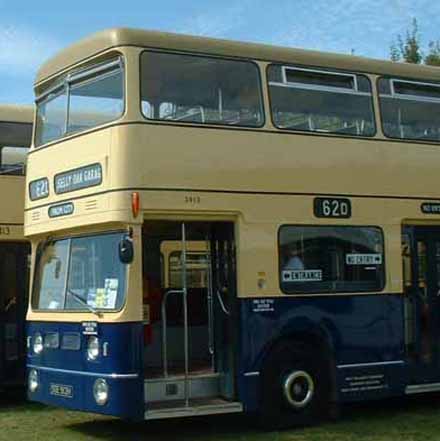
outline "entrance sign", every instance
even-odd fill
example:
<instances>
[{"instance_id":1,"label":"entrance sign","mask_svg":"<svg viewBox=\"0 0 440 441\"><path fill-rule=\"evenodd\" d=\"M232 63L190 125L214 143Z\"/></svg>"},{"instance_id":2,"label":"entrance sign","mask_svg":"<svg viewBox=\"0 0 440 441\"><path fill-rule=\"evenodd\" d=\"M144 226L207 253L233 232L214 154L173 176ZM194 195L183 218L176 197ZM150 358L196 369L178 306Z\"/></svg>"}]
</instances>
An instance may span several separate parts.
<instances>
[{"instance_id":1,"label":"entrance sign","mask_svg":"<svg viewBox=\"0 0 440 441\"><path fill-rule=\"evenodd\" d=\"M283 282L300 282L321 281L322 279L322 270L285 270L282 272Z\"/></svg>"}]
</instances>

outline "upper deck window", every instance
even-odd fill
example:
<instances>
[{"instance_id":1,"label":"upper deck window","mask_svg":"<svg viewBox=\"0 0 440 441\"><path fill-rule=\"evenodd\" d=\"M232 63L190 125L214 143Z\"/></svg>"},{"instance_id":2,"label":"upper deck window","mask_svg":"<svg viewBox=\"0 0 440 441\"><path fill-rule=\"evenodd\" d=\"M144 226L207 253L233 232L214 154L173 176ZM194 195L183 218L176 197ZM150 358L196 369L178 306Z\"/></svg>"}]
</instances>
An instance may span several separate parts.
<instances>
[{"instance_id":1,"label":"upper deck window","mask_svg":"<svg viewBox=\"0 0 440 441\"><path fill-rule=\"evenodd\" d=\"M264 121L258 67L251 62L220 59L199 56L152 52L146 51L141 56L141 81L142 109L145 116L150 119L159 120L237 126L257 127L262 125Z\"/></svg>"},{"instance_id":2,"label":"upper deck window","mask_svg":"<svg viewBox=\"0 0 440 441\"><path fill-rule=\"evenodd\" d=\"M124 89L123 84L124 74L122 64L122 60L119 58L115 60L70 73L51 89L47 91L37 99L36 146L58 139L70 134L83 131L117 119L122 115L124 108Z\"/></svg>"},{"instance_id":3,"label":"upper deck window","mask_svg":"<svg viewBox=\"0 0 440 441\"><path fill-rule=\"evenodd\" d=\"M24 175L26 162L27 153L31 142L32 129L32 125L27 123L20 123L4 122L0 124L0 174L15 175Z\"/></svg>"},{"instance_id":4,"label":"upper deck window","mask_svg":"<svg viewBox=\"0 0 440 441\"><path fill-rule=\"evenodd\" d=\"M283 129L342 134L354 136L375 136L375 124L370 80L365 76L349 73L339 73L277 65L271 65L268 69L268 78L273 120L276 127Z\"/></svg>"},{"instance_id":5,"label":"upper deck window","mask_svg":"<svg viewBox=\"0 0 440 441\"><path fill-rule=\"evenodd\" d=\"M440 84L418 82L385 78L381 78L378 83L379 87L380 101L384 134L388 137L393 138L417 140L440 141Z\"/></svg>"}]
</instances>

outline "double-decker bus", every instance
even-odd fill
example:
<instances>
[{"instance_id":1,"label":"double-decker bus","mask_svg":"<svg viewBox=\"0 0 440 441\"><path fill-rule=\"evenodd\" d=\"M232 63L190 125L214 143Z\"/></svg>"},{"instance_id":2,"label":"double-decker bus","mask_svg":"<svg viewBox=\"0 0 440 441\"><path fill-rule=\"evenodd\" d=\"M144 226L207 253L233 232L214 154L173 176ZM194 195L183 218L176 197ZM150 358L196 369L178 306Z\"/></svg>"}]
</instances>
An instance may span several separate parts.
<instances>
[{"instance_id":1,"label":"double-decker bus","mask_svg":"<svg viewBox=\"0 0 440 441\"><path fill-rule=\"evenodd\" d=\"M440 390L440 311L438 307L440 280L440 198L438 171L440 167L440 70L433 68L309 51L129 29L112 29L95 34L62 51L40 68L36 81L36 128L28 162L25 234L33 243L31 300L28 315L28 390L32 401L137 420L238 412L257 412L267 425L306 424L330 414L341 403Z\"/></svg>"},{"instance_id":2,"label":"double-decker bus","mask_svg":"<svg viewBox=\"0 0 440 441\"><path fill-rule=\"evenodd\" d=\"M25 381L26 348L25 339L25 319L28 300L28 282L30 247L29 241L25 241L23 227L23 215L25 188L25 173L26 155L31 143L32 134L33 110L31 106L0 105L0 192L2 203L2 208L0 216L0 389L8 386L23 385Z\"/></svg>"}]
</instances>

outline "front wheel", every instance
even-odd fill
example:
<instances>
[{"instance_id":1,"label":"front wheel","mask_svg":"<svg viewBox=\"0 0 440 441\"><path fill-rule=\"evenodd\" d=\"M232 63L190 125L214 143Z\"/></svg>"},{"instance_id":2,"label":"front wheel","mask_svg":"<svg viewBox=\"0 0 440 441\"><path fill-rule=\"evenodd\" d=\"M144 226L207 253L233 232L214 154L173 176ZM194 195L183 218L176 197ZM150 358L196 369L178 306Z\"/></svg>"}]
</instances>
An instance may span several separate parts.
<instances>
[{"instance_id":1,"label":"front wheel","mask_svg":"<svg viewBox=\"0 0 440 441\"><path fill-rule=\"evenodd\" d=\"M260 409L260 422L267 428L282 428L315 424L328 415L329 408L330 386L328 364L303 344L286 341L278 344L270 353L263 367L262 374Z\"/></svg>"}]
</instances>

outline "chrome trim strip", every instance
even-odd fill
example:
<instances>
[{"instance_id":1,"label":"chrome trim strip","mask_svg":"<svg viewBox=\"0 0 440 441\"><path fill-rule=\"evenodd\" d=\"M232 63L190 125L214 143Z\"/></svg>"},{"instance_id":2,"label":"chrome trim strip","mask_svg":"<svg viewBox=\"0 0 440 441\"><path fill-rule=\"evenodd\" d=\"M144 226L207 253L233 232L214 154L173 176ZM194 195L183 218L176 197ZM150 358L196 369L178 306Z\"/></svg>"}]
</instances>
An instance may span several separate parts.
<instances>
[{"instance_id":1,"label":"chrome trim strip","mask_svg":"<svg viewBox=\"0 0 440 441\"><path fill-rule=\"evenodd\" d=\"M408 385L405 390L405 393L409 395L411 394L415 394L429 392L435 392L440 391L440 383L431 383L429 384Z\"/></svg>"},{"instance_id":2,"label":"chrome trim strip","mask_svg":"<svg viewBox=\"0 0 440 441\"><path fill-rule=\"evenodd\" d=\"M245 377L258 376L260 375L260 372L256 371L252 372L245 372L244 375Z\"/></svg>"},{"instance_id":3,"label":"chrome trim strip","mask_svg":"<svg viewBox=\"0 0 440 441\"><path fill-rule=\"evenodd\" d=\"M103 373L89 372L60 369L40 366L36 365L28 364L26 368L32 368L37 370L51 372L76 375L87 376L115 379L131 379L138 378L139 374L134 373L130 374L122 374L110 373L112 374Z\"/></svg>"},{"instance_id":4,"label":"chrome trim strip","mask_svg":"<svg viewBox=\"0 0 440 441\"><path fill-rule=\"evenodd\" d=\"M352 78L354 86L351 90L358 91L358 87L357 76L356 74L330 71L314 69L307 68L303 68L291 66L282 66L282 79L285 84L305 84L303 83L288 82L287 77L287 71L298 71L303 72L318 73L323 75L327 75L328 77L333 76L337 76L341 77ZM322 87L334 90L338 90L340 89L347 90L351 89L342 88L337 86L322 86Z\"/></svg>"},{"instance_id":5,"label":"chrome trim strip","mask_svg":"<svg viewBox=\"0 0 440 441\"><path fill-rule=\"evenodd\" d=\"M402 364L406 363L402 360L395 360L397 361L377 362L365 363L353 364L337 365L337 369L344 368L365 367L374 366L383 366L397 364Z\"/></svg>"},{"instance_id":6,"label":"chrome trim strip","mask_svg":"<svg viewBox=\"0 0 440 441\"><path fill-rule=\"evenodd\" d=\"M339 88L333 87L319 86L311 85L303 83L296 83L290 82L286 83L282 83L271 81L268 84L271 86L290 88L305 90L311 90L325 92L330 92L337 93L371 97L373 95L367 92L355 91L349 89Z\"/></svg>"}]
</instances>

